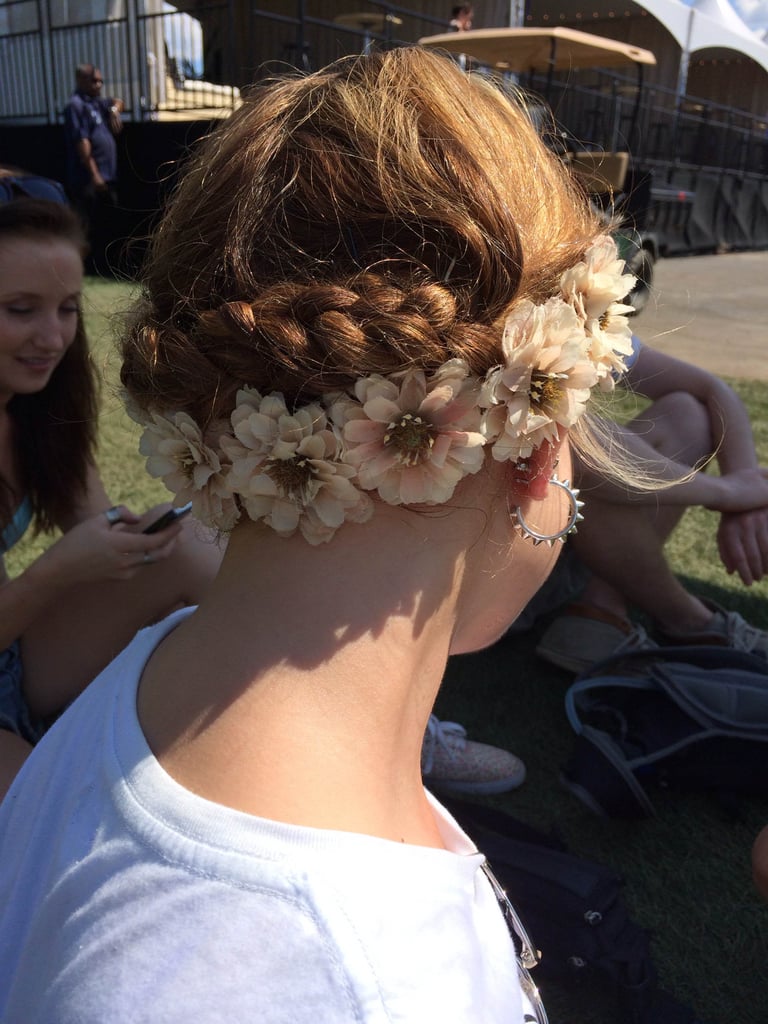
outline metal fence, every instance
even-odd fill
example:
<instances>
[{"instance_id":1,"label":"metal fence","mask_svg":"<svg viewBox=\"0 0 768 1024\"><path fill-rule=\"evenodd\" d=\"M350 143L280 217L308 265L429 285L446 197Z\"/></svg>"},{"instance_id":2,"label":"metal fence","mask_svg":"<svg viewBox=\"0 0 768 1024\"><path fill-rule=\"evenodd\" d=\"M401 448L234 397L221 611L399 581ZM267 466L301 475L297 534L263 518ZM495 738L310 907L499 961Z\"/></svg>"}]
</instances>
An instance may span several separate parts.
<instances>
[{"instance_id":1,"label":"metal fence","mask_svg":"<svg viewBox=\"0 0 768 1024\"><path fill-rule=\"evenodd\" d=\"M63 0L0 0L0 121L33 124L56 123L74 88L74 70L79 63L94 62L104 74L104 95L120 97L125 103L125 120L136 121L219 117L240 104L240 89L257 79L269 66L319 67L342 55L378 46L400 45L445 28L445 21L407 8L372 0L356 15L333 16L334 4L328 3L328 17L307 15L302 0L290 15L284 4L275 3L276 10L249 8L232 0L196 4L193 16L169 9L163 0L80 0L79 5ZM87 17L72 17L73 6L89 12Z\"/></svg>"},{"instance_id":2,"label":"metal fence","mask_svg":"<svg viewBox=\"0 0 768 1024\"><path fill-rule=\"evenodd\" d=\"M768 122L749 113L691 96L678 97L673 90L657 86L639 87L636 79L616 73L590 71L585 74L570 72L567 79L549 81L543 76L532 76L521 83L545 102L564 131L564 145L571 148L601 149L614 152L624 150L645 164L663 163L679 170L708 168L760 177L768 175Z\"/></svg>"},{"instance_id":3,"label":"metal fence","mask_svg":"<svg viewBox=\"0 0 768 1024\"><path fill-rule=\"evenodd\" d=\"M311 16L302 0L290 7L282 0L260 0L265 6L254 9L234 0L202 0L193 8L195 16L168 9L163 0L0 0L0 122L50 124L58 122L74 86L74 68L79 62L94 61L105 78L104 94L124 99L126 121L186 120L224 116L241 103L240 92L268 68L288 64L306 68L319 67L342 55L372 48L403 45L446 28L444 19L382 0L366 0L354 14L338 14L336 0L314 0ZM714 168L752 175L768 173L768 127L752 115L693 97L680 98L659 86L638 89L638 80L610 72L584 71L559 80L532 77L521 83L540 93L578 146L630 151L645 162L664 162L676 168Z\"/></svg>"},{"instance_id":4,"label":"metal fence","mask_svg":"<svg viewBox=\"0 0 768 1024\"><path fill-rule=\"evenodd\" d=\"M198 19L177 11L164 10L162 0L111 0L97 5L104 9L105 17L72 18L72 6L59 0L9 0L0 5L0 119L17 123L56 123L74 88L75 66L92 61L103 71L105 95L123 98L126 120L160 120L186 116L210 117L231 111L239 102L239 88L224 81L205 81L203 64L204 48L201 17L213 25L228 25L232 19L228 1L197 8ZM220 74L234 73L231 54L226 54L227 31L223 32L223 60L218 61Z\"/></svg>"}]
</instances>

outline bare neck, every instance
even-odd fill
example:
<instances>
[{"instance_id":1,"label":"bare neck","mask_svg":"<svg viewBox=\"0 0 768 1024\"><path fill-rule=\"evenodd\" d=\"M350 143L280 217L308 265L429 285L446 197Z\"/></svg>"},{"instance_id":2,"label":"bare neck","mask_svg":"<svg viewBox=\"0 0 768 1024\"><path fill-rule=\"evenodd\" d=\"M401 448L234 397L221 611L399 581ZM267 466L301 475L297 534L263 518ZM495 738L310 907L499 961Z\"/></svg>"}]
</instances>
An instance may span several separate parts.
<instances>
[{"instance_id":1,"label":"bare neck","mask_svg":"<svg viewBox=\"0 0 768 1024\"><path fill-rule=\"evenodd\" d=\"M232 536L221 573L199 611L160 646L143 676L138 712L150 745L170 775L200 795L254 814L303 825L356 831L424 845L442 845L421 785L420 754L425 728L445 668L460 583L463 547L456 531L443 527L437 550L432 529L422 530L393 514L391 531L379 527L375 536L386 535L386 543L374 545L366 528L339 531L332 545L311 549L300 537L286 541L249 526L239 527Z\"/></svg>"}]
</instances>

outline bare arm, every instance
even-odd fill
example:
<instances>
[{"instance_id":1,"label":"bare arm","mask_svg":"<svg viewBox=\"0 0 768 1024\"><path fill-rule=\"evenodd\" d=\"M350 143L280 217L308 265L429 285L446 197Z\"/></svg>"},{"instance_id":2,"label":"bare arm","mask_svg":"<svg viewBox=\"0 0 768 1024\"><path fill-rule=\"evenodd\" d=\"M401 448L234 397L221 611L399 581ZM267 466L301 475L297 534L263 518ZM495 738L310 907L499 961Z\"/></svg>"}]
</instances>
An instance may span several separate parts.
<instances>
[{"instance_id":1,"label":"bare arm","mask_svg":"<svg viewBox=\"0 0 768 1024\"><path fill-rule=\"evenodd\" d=\"M670 394L683 392L697 399L706 410L714 456L720 470L720 477L699 472L690 476L687 467L670 460L657 452L639 436L621 427L614 427L622 444L644 464L651 475L663 480L688 478L665 489L642 493L609 483L586 471L583 478L586 486L595 486L604 500L650 504L699 505L721 512L717 538L721 560L729 573L738 573L744 583L750 585L768 573L768 471L760 467L748 414L738 395L723 381L706 371L644 346L627 376L627 384L636 392L654 401Z\"/></svg>"},{"instance_id":2,"label":"bare arm","mask_svg":"<svg viewBox=\"0 0 768 1024\"><path fill-rule=\"evenodd\" d=\"M97 472L91 468L87 489L68 520L59 524L64 534L20 575L0 585L0 650L22 636L32 623L60 600L66 600L67 591L78 584L129 579L142 569L147 554L156 562L170 555L182 526L178 523L154 535L145 535L140 530L145 521L121 506L124 521L111 526L104 514L110 503ZM156 509L144 518L155 518Z\"/></svg>"},{"instance_id":3,"label":"bare arm","mask_svg":"<svg viewBox=\"0 0 768 1024\"><path fill-rule=\"evenodd\" d=\"M113 135L116 136L122 131L123 124L120 116L124 109L124 104L121 99L113 97L110 102L109 127Z\"/></svg>"},{"instance_id":4,"label":"bare arm","mask_svg":"<svg viewBox=\"0 0 768 1024\"><path fill-rule=\"evenodd\" d=\"M652 479L670 482L669 486L650 490L633 489L625 484L611 481L582 464L578 467L581 486L599 495L602 500L647 505L701 506L723 512L741 512L768 505L768 470L757 466L734 470L726 476L714 476L699 472L692 473L689 467L667 458L658 452L639 435L617 424L609 424L606 429Z\"/></svg>"},{"instance_id":5,"label":"bare arm","mask_svg":"<svg viewBox=\"0 0 768 1024\"><path fill-rule=\"evenodd\" d=\"M684 392L699 400L707 410L716 460L723 475L736 470L757 467L759 463L748 413L735 391L721 379L707 371L653 349L644 346L626 377L627 386L637 393L653 400L675 392Z\"/></svg>"}]
</instances>

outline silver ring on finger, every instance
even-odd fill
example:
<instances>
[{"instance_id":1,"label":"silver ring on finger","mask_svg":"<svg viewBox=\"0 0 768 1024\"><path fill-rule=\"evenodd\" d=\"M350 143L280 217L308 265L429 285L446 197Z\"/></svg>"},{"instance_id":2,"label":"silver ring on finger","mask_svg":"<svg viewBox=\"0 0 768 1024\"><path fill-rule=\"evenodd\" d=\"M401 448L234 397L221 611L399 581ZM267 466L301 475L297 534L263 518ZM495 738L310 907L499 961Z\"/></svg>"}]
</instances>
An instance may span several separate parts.
<instances>
[{"instance_id":1,"label":"silver ring on finger","mask_svg":"<svg viewBox=\"0 0 768 1024\"><path fill-rule=\"evenodd\" d=\"M142 564L146 565L153 564L155 561L154 557L148 552L145 552L143 556Z\"/></svg>"},{"instance_id":2,"label":"silver ring on finger","mask_svg":"<svg viewBox=\"0 0 768 1024\"><path fill-rule=\"evenodd\" d=\"M122 521L122 510L120 506L114 506L104 511L104 514L109 525L112 526Z\"/></svg>"}]
</instances>

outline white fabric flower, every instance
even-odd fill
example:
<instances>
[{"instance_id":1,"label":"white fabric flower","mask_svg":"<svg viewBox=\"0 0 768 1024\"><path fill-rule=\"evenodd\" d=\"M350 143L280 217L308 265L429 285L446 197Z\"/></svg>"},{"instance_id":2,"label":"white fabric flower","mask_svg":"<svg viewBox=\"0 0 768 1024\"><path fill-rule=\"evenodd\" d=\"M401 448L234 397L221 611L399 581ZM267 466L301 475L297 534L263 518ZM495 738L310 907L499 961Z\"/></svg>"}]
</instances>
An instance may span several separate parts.
<instances>
[{"instance_id":1,"label":"white fabric flower","mask_svg":"<svg viewBox=\"0 0 768 1024\"><path fill-rule=\"evenodd\" d=\"M356 469L359 486L366 490L375 490L387 504L436 504L449 500L461 479L478 471L482 464L484 439L480 431L480 413L477 403L479 386L463 360L454 359L447 362L428 378L422 370L412 370L386 378L373 374L355 384L356 401L342 399L333 402L331 415L342 426L346 448L344 460Z\"/></svg>"},{"instance_id":2,"label":"white fabric flower","mask_svg":"<svg viewBox=\"0 0 768 1024\"><path fill-rule=\"evenodd\" d=\"M150 414L139 444L139 451L147 457L146 468L150 475L161 479L170 492L174 493L176 505L181 505L191 501L194 515L202 522L222 530L230 530L239 516L227 482L227 470L216 451L206 442L199 427L187 413L179 412L171 415Z\"/></svg>"},{"instance_id":3,"label":"white fabric flower","mask_svg":"<svg viewBox=\"0 0 768 1024\"><path fill-rule=\"evenodd\" d=\"M222 438L222 445L232 463L227 482L253 521L262 521L283 536L291 536L298 529L311 544L326 543L346 520L363 522L373 513L370 499L359 491L353 482L354 470L340 461L340 439L321 407L314 403L290 413L280 393L263 396L250 388L238 392L236 407L231 418L234 439Z\"/></svg>"},{"instance_id":4,"label":"white fabric flower","mask_svg":"<svg viewBox=\"0 0 768 1024\"><path fill-rule=\"evenodd\" d=\"M634 276L626 272L624 261L619 257L615 240L606 234L597 238L585 253L584 259L561 275L560 286L563 298L572 304L583 320L598 319L614 303L619 303L631 290L636 280Z\"/></svg>"},{"instance_id":5,"label":"white fabric flower","mask_svg":"<svg viewBox=\"0 0 768 1024\"><path fill-rule=\"evenodd\" d=\"M589 340L590 356L596 367L598 374L598 382L601 390L610 391L614 389L616 381L627 371L626 359L633 353L632 331L627 318L633 307L613 302L599 319L587 321L585 328Z\"/></svg>"},{"instance_id":6,"label":"white fabric flower","mask_svg":"<svg viewBox=\"0 0 768 1024\"><path fill-rule=\"evenodd\" d=\"M556 443L584 412L593 386L610 389L632 351L632 335L626 318L630 308L622 302L634 283L609 235L598 237L578 264L561 275L560 294L540 304L519 300L505 323L502 340L503 362L478 379L463 359L450 359L431 374L416 369L358 379L351 392L334 392L290 412L281 393L262 394L253 388L240 389L227 427L205 435L186 413L150 416L133 408L130 413L146 427L140 444L151 475L161 477L180 503L191 499L196 515L204 522L228 530L242 511L286 537L299 532L312 544L327 542L345 521L364 522L373 514L372 491L390 505L433 505L449 501L461 479L480 470L488 444L496 461L522 461L545 442Z\"/></svg>"},{"instance_id":7,"label":"white fabric flower","mask_svg":"<svg viewBox=\"0 0 768 1024\"><path fill-rule=\"evenodd\" d=\"M619 256L614 239L603 234L588 248L582 261L562 274L560 284L562 297L572 305L583 323L590 342L590 357L595 363L601 387L610 390L613 386L615 378L626 370L625 359L632 353L632 333L627 318L633 307L621 302L630 292L637 278L626 272L625 263Z\"/></svg>"},{"instance_id":8,"label":"white fabric flower","mask_svg":"<svg viewBox=\"0 0 768 1024\"><path fill-rule=\"evenodd\" d=\"M516 461L527 457L545 441L556 442L559 437L559 427L568 428L574 425L585 409L592 386L597 382L597 371L589 356L583 325L572 306L558 298L552 298L540 306L526 300L517 305L506 321L502 341L505 363L487 374L480 402L487 409L481 426L486 439L493 442L492 455L498 461Z\"/></svg>"}]
</instances>

